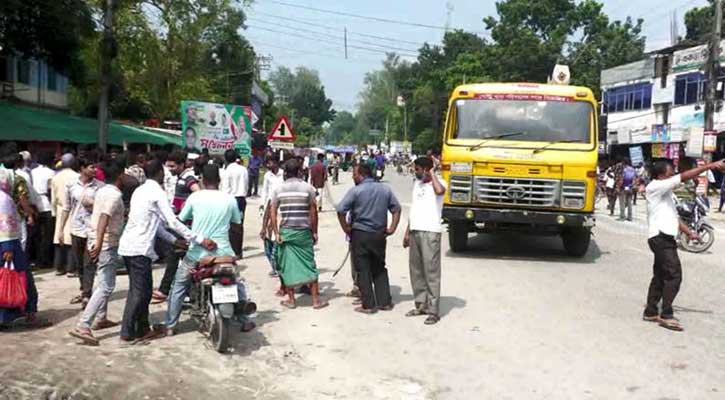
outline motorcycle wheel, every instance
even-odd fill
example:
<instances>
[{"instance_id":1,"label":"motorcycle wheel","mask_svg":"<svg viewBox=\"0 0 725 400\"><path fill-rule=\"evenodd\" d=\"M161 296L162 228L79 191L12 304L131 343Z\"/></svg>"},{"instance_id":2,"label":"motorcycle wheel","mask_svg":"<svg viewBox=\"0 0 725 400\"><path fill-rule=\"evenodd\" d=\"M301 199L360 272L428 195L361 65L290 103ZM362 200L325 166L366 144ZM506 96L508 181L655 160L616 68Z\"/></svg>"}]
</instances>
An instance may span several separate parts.
<instances>
[{"instance_id":1,"label":"motorcycle wheel","mask_svg":"<svg viewBox=\"0 0 725 400\"><path fill-rule=\"evenodd\" d=\"M694 253L701 253L707 251L711 247L714 242L714 228L704 223L697 232L701 239L700 241L690 241L684 233L680 233L679 241L683 250Z\"/></svg>"},{"instance_id":2,"label":"motorcycle wheel","mask_svg":"<svg viewBox=\"0 0 725 400\"><path fill-rule=\"evenodd\" d=\"M209 328L209 339L214 349L220 353L225 353L229 347L229 343L231 332L231 321L223 317L215 305L209 302L208 326Z\"/></svg>"}]
</instances>

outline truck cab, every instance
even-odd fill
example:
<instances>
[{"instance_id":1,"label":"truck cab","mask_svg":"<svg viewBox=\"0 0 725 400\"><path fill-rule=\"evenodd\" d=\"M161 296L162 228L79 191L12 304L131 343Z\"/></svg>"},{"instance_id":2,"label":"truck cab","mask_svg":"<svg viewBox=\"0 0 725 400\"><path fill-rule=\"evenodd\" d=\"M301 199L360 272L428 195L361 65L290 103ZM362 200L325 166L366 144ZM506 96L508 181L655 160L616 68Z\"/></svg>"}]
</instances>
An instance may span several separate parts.
<instances>
[{"instance_id":1,"label":"truck cab","mask_svg":"<svg viewBox=\"0 0 725 400\"><path fill-rule=\"evenodd\" d=\"M594 218L594 204L598 155L597 130L597 102L588 87L526 83L488 83L458 86L451 94L442 144L441 169L449 188L444 200L443 216L449 226L449 241L452 252L465 251L469 232L519 231L539 234L560 235L568 255L583 256L589 247Z\"/></svg>"}]
</instances>

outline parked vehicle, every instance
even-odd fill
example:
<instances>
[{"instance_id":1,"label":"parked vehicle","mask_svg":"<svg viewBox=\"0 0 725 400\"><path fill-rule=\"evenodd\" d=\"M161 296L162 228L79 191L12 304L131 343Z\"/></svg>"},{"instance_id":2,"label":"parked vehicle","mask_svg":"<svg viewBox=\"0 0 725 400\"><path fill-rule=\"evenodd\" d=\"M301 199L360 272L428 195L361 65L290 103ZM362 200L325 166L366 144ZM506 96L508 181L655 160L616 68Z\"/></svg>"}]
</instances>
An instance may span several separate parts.
<instances>
[{"instance_id":1,"label":"parked vehicle","mask_svg":"<svg viewBox=\"0 0 725 400\"><path fill-rule=\"evenodd\" d=\"M201 259L192 274L193 281L190 293L191 303L191 316L198 323L200 331L207 336L216 352L224 353L228 348L234 320L242 323L244 317L256 312L256 304L247 300L243 284L238 275L234 257L224 256L217 257L212 256Z\"/></svg>"},{"instance_id":2,"label":"parked vehicle","mask_svg":"<svg viewBox=\"0 0 725 400\"><path fill-rule=\"evenodd\" d=\"M714 242L714 236L715 232L713 227L707 223L706 216L709 209L709 201L705 195L696 195L693 200L678 201L677 209L680 219L684 223L694 232L699 236L699 240L690 240L685 233L680 232L678 236L678 244L683 250L694 253L701 253L706 251L711 247Z\"/></svg>"}]
</instances>

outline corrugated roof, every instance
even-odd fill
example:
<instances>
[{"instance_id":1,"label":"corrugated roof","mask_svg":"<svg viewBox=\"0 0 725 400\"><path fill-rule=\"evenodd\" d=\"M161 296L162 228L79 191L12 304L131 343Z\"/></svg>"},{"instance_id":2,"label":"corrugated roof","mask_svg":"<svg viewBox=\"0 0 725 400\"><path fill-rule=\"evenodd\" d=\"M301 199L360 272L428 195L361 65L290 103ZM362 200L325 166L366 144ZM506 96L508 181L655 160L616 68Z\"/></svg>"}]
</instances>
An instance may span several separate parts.
<instances>
[{"instance_id":1,"label":"corrugated roof","mask_svg":"<svg viewBox=\"0 0 725 400\"><path fill-rule=\"evenodd\" d=\"M645 59L611 68L603 70L602 69L600 85L603 87L613 85L622 82L633 81L637 80L650 79L654 78L655 58L647 58Z\"/></svg>"}]
</instances>

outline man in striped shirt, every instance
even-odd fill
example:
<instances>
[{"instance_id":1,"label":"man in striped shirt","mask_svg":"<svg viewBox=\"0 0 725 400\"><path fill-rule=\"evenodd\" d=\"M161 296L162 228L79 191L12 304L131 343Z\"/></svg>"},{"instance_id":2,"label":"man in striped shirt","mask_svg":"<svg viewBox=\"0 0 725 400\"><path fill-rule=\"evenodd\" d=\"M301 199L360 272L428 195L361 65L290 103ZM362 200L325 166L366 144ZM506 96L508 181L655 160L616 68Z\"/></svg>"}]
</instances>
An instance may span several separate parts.
<instances>
[{"instance_id":1,"label":"man in striped shirt","mask_svg":"<svg viewBox=\"0 0 725 400\"><path fill-rule=\"evenodd\" d=\"M285 162L285 181L274 191L269 209L272 229L279 244L277 252L277 263L283 284L287 291L288 299L280 303L284 306L291 309L296 307L295 298L295 289L309 284L313 298L313 309L320 309L326 307L329 303L321 300L319 295L318 272L314 258L314 245L318 239L318 216L315 198L316 194L313 187L300 179L301 167L300 161L294 158ZM281 217L278 224L278 213Z\"/></svg>"}]
</instances>

